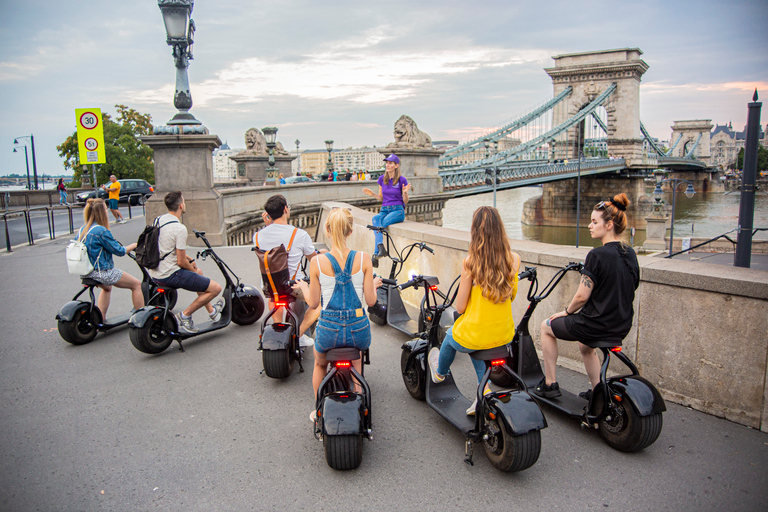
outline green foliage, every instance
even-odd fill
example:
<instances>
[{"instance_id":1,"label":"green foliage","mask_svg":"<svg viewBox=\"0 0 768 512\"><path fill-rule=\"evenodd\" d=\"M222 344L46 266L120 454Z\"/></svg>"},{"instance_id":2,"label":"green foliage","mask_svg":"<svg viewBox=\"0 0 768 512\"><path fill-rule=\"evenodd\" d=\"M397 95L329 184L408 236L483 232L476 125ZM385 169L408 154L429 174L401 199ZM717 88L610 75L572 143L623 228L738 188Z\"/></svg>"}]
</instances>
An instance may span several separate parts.
<instances>
[{"instance_id":1,"label":"green foliage","mask_svg":"<svg viewBox=\"0 0 768 512\"><path fill-rule=\"evenodd\" d=\"M758 148L757 163L757 172L768 171L768 149L764 148L761 143ZM736 168L739 170L743 170L744 162L744 158L745 148L741 148L739 151L736 164Z\"/></svg>"},{"instance_id":2,"label":"green foliage","mask_svg":"<svg viewBox=\"0 0 768 512\"><path fill-rule=\"evenodd\" d=\"M135 110L124 105L118 105L114 105L117 110L117 122L113 121L111 116L104 112L102 116L106 157L106 163L96 165L96 177L97 183L102 184L107 182L110 175L114 174L117 178L142 179L154 183L153 150L140 142L138 136L152 134L151 116L147 114L142 114ZM57 148L59 154L64 160L63 164L65 168L75 170L71 186L76 188L82 184L83 166L79 164L77 133L68 136Z\"/></svg>"}]
</instances>

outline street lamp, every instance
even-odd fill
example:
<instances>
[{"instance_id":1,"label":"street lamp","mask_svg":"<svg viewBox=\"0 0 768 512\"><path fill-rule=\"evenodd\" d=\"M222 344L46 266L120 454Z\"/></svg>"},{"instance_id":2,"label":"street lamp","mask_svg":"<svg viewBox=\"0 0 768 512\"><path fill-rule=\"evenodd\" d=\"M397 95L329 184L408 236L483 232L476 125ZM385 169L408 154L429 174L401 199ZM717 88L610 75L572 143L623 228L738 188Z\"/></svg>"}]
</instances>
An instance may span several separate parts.
<instances>
[{"instance_id":1,"label":"street lamp","mask_svg":"<svg viewBox=\"0 0 768 512\"><path fill-rule=\"evenodd\" d=\"M31 186L29 168L27 149L26 145L24 145L24 150L26 163L27 177L27 190L32 190ZM13 151L14 153L18 152L18 148L14 148Z\"/></svg>"},{"instance_id":2,"label":"street lamp","mask_svg":"<svg viewBox=\"0 0 768 512\"><path fill-rule=\"evenodd\" d=\"M194 4L194 0L158 0L158 5L162 14L167 35L167 44L173 47L173 53L176 69L176 79L174 99L174 106L180 111L166 124L171 125L202 125L189 111L193 105L191 96L187 69L189 65L189 60L193 60L192 51L194 41L195 23L190 17Z\"/></svg>"},{"instance_id":3,"label":"street lamp","mask_svg":"<svg viewBox=\"0 0 768 512\"><path fill-rule=\"evenodd\" d=\"M297 150L297 175L301 175L301 164L299 150L300 140L296 139L295 143Z\"/></svg>"},{"instance_id":4,"label":"street lamp","mask_svg":"<svg viewBox=\"0 0 768 512\"><path fill-rule=\"evenodd\" d=\"M333 149L333 145L334 141L332 140L326 140L325 143L326 149L328 153L328 160L326 166L329 173L329 174L332 172L333 166L331 155Z\"/></svg>"},{"instance_id":5,"label":"street lamp","mask_svg":"<svg viewBox=\"0 0 768 512\"><path fill-rule=\"evenodd\" d=\"M268 162L269 166L266 170L266 182L274 181L276 185L280 183L277 179L277 169L275 165L274 149L276 146L276 134L278 130L276 127L264 127L262 131L265 137L265 141L269 152L269 158Z\"/></svg>"},{"instance_id":6,"label":"street lamp","mask_svg":"<svg viewBox=\"0 0 768 512\"><path fill-rule=\"evenodd\" d=\"M672 183L672 188L673 202L671 214L670 233L669 255L666 257L671 257L673 252L674 222L676 202L676 190L680 184L687 183L688 185L685 191L685 195L689 198L693 197L695 193L692 181L675 178L659 179L661 174L657 174L656 186L653 193L658 203L659 202L662 194L662 190L661 185L664 183Z\"/></svg>"},{"instance_id":7,"label":"street lamp","mask_svg":"<svg viewBox=\"0 0 768 512\"><path fill-rule=\"evenodd\" d=\"M34 137L31 133L29 136L19 136L14 139L14 144L19 145L18 139L29 139L31 143L32 156L33 162L34 190L38 190L38 180L36 168L36 159L34 141ZM28 162L27 158L27 170L29 175ZM24 144L25 150L25 157L26 155L26 143ZM28 183L28 189L31 190L30 184ZM29 176L28 177L28 181L29 183Z\"/></svg>"}]
</instances>

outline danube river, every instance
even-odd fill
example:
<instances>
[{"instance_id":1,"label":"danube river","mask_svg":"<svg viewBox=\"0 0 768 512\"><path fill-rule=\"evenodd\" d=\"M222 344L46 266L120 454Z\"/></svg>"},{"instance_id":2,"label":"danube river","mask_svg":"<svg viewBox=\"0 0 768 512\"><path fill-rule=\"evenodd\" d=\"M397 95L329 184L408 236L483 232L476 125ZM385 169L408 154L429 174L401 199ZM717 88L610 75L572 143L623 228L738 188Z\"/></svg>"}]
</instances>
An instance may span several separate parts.
<instances>
[{"instance_id":1,"label":"danube river","mask_svg":"<svg viewBox=\"0 0 768 512\"><path fill-rule=\"evenodd\" d=\"M675 238L682 237L712 238L735 229L738 223L740 193L736 191L729 193L698 193L691 199L687 198L684 193L678 192L675 216ZM561 245L575 245L576 233L575 228L522 225L521 220L524 202L530 198L541 196L542 187L523 187L497 191L497 204L509 236L514 239L532 240ZM493 193L487 193L448 200L443 211L443 226L469 231L471 222L471 215L466 215L481 205L493 206ZM756 194L754 221L752 225L756 228L768 228L768 194L761 191ZM586 224L588 220L582 219L584 223L580 232L580 245L595 246L600 243L591 239ZM634 247L641 245L645 238L645 230L637 230L633 242ZM755 234L754 240L768 240L768 230ZM665 194L664 199L669 205L672 201L672 194ZM736 235L734 231L729 236L734 239ZM633 226L631 217L628 226Z\"/></svg>"}]
</instances>

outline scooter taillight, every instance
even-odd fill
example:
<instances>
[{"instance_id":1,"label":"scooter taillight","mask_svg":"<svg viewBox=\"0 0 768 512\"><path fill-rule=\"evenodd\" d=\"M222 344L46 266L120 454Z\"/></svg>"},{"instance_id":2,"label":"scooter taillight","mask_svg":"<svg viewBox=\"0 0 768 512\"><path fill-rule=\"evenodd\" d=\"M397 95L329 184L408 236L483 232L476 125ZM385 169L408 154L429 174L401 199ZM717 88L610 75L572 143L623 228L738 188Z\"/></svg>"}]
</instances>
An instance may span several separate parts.
<instances>
[{"instance_id":1,"label":"scooter taillight","mask_svg":"<svg viewBox=\"0 0 768 512\"><path fill-rule=\"evenodd\" d=\"M437 285L432 285L431 287L430 285L430 290L435 291L439 290Z\"/></svg>"},{"instance_id":2,"label":"scooter taillight","mask_svg":"<svg viewBox=\"0 0 768 512\"><path fill-rule=\"evenodd\" d=\"M157 290L158 293L165 293L165 289L159 288Z\"/></svg>"},{"instance_id":3,"label":"scooter taillight","mask_svg":"<svg viewBox=\"0 0 768 512\"><path fill-rule=\"evenodd\" d=\"M622 348L617 346L618 347L614 347L610 348L610 351L615 352L621 352Z\"/></svg>"},{"instance_id":4,"label":"scooter taillight","mask_svg":"<svg viewBox=\"0 0 768 512\"><path fill-rule=\"evenodd\" d=\"M348 361L336 361L335 364L336 367L350 367L351 365L352 364Z\"/></svg>"},{"instance_id":5,"label":"scooter taillight","mask_svg":"<svg viewBox=\"0 0 768 512\"><path fill-rule=\"evenodd\" d=\"M276 308L277 307L287 307L288 303L287 302L285 299L280 299L274 302Z\"/></svg>"},{"instance_id":6,"label":"scooter taillight","mask_svg":"<svg viewBox=\"0 0 768 512\"><path fill-rule=\"evenodd\" d=\"M505 363L505 359L495 359L497 360L492 360L491 363L492 366L500 366L504 364Z\"/></svg>"}]
</instances>

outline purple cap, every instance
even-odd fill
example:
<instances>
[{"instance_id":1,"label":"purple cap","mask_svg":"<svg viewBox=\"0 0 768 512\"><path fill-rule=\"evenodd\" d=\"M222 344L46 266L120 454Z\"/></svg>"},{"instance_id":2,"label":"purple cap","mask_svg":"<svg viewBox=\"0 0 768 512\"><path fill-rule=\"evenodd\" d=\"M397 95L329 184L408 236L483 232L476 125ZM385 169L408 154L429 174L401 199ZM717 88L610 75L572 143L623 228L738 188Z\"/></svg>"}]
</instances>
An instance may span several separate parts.
<instances>
[{"instance_id":1,"label":"purple cap","mask_svg":"<svg viewBox=\"0 0 768 512\"><path fill-rule=\"evenodd\" d=\"M399 164L400 164L400 160L398 156L394 154L391 154L383 160L393 162Z\"/></svg>"}]
</instances>

